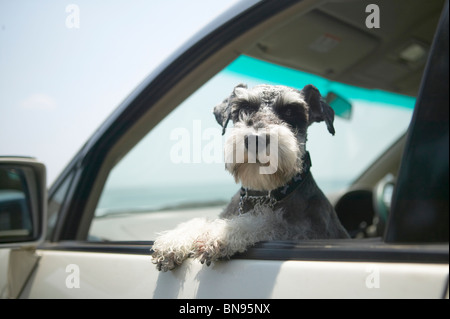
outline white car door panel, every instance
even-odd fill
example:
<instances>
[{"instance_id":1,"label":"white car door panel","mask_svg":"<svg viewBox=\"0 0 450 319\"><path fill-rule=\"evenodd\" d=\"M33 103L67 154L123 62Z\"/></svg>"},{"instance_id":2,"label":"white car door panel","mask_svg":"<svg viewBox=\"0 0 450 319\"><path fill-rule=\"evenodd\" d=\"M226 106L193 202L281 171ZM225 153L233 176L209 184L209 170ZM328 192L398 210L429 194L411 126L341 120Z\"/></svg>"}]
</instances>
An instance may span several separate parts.
<instances>
[{"instance_id":1,"label":"white car door panel","mask_svg":"<svg viewBox=\"0 0 450 319\"><path fill-rule=\"evenodd\" d=\"M40 256L39 265L24 288L20 297L25 298L253 298L438 298L442 298L446 292L448 273L448 264L389 263L310 261L276 261L239 259L219 262L208 267L190 259L178 269L167 273L157 271L147 255L41 250L36 253Z\"/></svg>"}]
</instances>

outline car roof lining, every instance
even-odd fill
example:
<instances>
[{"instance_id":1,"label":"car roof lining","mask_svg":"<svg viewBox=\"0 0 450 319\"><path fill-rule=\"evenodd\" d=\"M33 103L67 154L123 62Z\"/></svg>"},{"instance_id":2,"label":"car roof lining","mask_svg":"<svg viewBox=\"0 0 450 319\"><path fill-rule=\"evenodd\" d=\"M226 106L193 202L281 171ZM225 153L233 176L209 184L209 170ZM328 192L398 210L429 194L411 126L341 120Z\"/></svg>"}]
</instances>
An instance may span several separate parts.
<instances>
[{"instance_id":1,"label":"car roof lining","mask_svg":"<svg viewBox=\"0 0 450 319\"><path fill-rule=\"evenodd\" d=\"M254 46L244 53L253 57L322 76L331 80L367 88L375 88L416 97L428 53L444 2L443 0L431 1L425 4L420 0L412 0L407 2L400 0L382 0L377 2L380 14L380 28L367 28L366 19L370 13L366 13L366 6L374 1L329 1L306 12L301 12L275 29L269 30ZM415 58L405 59L405 50L411 47L417 50L424 49L424 55L416 54Z\"/></svg>"}]
</instances>

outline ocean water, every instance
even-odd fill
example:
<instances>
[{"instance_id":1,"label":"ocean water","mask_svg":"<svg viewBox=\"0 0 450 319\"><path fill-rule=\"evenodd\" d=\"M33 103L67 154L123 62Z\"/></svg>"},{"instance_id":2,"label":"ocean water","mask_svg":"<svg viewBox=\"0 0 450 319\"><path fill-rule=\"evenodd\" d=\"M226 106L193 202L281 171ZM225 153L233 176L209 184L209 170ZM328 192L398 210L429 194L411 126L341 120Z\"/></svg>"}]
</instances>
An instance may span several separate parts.
<instances>
[{"instance_id":1,"label":"ocean water","mask_svg":"<svg viewBox=\"0 0 450 319\"><path fill-rule=\"evenodd\" d=\"M97 208L96 215L99 216L106 214L111 214L132 211L148 211L177 208L213 206L225 205L239 189L239 186L235 184L209 184L205 185L168 185L116 188L105 189L101 197Z\"/></svg>"},{"instance_id":2,"label":"ocean water","mask_svg":"<svg viewBox=\"0 0 450 319\"><path fill-rule=\"evenodd\" d=\"M233 195L239 190L240 186L233 183L213 183L198 185L170 185L148 186L121 188L109 188L105 189L100 199L96 212L96 216L100 216L118 213L142 211L151 211L169 209L176 209L211 206L225 206L230 200ZM323 190L325 194L337 191L346 186L342 181L318 181L319 187Z\"/></svg>"}]
</instances>

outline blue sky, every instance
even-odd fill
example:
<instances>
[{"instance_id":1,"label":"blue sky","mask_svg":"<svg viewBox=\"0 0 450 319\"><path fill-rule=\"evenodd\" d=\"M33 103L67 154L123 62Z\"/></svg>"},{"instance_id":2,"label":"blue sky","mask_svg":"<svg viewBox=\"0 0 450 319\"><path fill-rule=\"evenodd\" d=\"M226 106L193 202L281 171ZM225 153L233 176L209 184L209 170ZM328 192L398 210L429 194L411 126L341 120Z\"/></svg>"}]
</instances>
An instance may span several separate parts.
<instances>
[{"instance_id":1,"label":"blue sky","mask_svg":"<svg viewBox=\"0 0 450 319\"><path fill-rule=\"evenodd\" d=\"M234 0L212 1L208 0L128 1L54 1L50 0L28 1L0 0L0 155L12 155L33 156L46 164L49 185L101 123L138 83L172 52L197 31L238 1ZM79 28L70 28L66 23L72 12L65 12L69 4L75 4L79 10Z\"/></svg>"}]
</instances>

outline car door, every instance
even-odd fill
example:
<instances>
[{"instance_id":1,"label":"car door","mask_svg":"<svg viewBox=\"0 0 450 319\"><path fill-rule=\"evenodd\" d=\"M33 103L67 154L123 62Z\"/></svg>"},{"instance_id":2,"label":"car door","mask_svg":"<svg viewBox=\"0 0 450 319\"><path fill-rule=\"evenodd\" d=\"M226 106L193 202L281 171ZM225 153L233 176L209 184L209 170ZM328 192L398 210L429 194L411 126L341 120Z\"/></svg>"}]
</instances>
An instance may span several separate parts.
<instances>
[{"instance_id":1,"label":"car door","mask_svg":"<svg viewBox=\"0 0 450 319\"><path fill-rule=\"evenodd\" d=\"M181 221L202 214L213 217L221 208L185 210L181 217L178 210L166 209L153 215L150 224L142 214L128 224L126 211L107 219L109 213L100 209L104 194L122 160L133 163L131 151L145 141L144 136L167 116L174 107L191 98L192 93L230 62L235 61L237 52L260 33L305 10L304 3L284 2L263 2L244 12L236 11L230 12L228 23L204 32L198 42L191 43L161 66L161 70L151 75L123 103L86 144L49 191L49 216L48 241L34 250L10 250L8 267L12 278L23 276L23 280L11 283L11 297L35 298L441 298L448 294L448 197L440 195L437 206L432 192L425 198L413 202L409 183L432 185L437 181L439 187L448 192L448 90L432 90L435 85L447 86L448 82L448 59L444 61L439 57L448 57L448 3L444 9L423 80L410 128L385 236L366 239L305 241L299 242L264 242L229 260L220 261L208 267L190 259L178 269L167 273L158 272L150 259L153 232L147 228L139 231L152 233L146 241L134 233L135 239L126 237L131 226L138 230L140 225L149 224L157 231L172 225L172 221ZM418 158L417 149L426 144L427 151L440 149L446 144L447 158L441 161L442 155L430 157L420 155L420 163L426 163L431 175L413 174ZM433 124L423 128L423 114L447 114L433 118L441 124L435 133ZM149 156L165 159L158 152L159 148L157 139L148 143ZM129 168L121 171L131 175L122 177L126 182L145 172ZM224 305L214 310L223 313L243 310ZM25 273L20 266L26 257L31 265ZM430 146L426 137L431 131L436 142ZM440 99L438 103L429 103L429 94ZM193 191L195 184L185 185L185 192ZM421 227L424 213L427 217L427 228ZM116 234L105 241L99 234ZM164 177L169 175L178 183L178 176L165 172ZM163 187L158 182L154 194ZM191 160L196 161L193 150ZM184 310L178 307L173 312ZM437 177L430 180L426 176Z\"/></svg>"}]
</instances>

